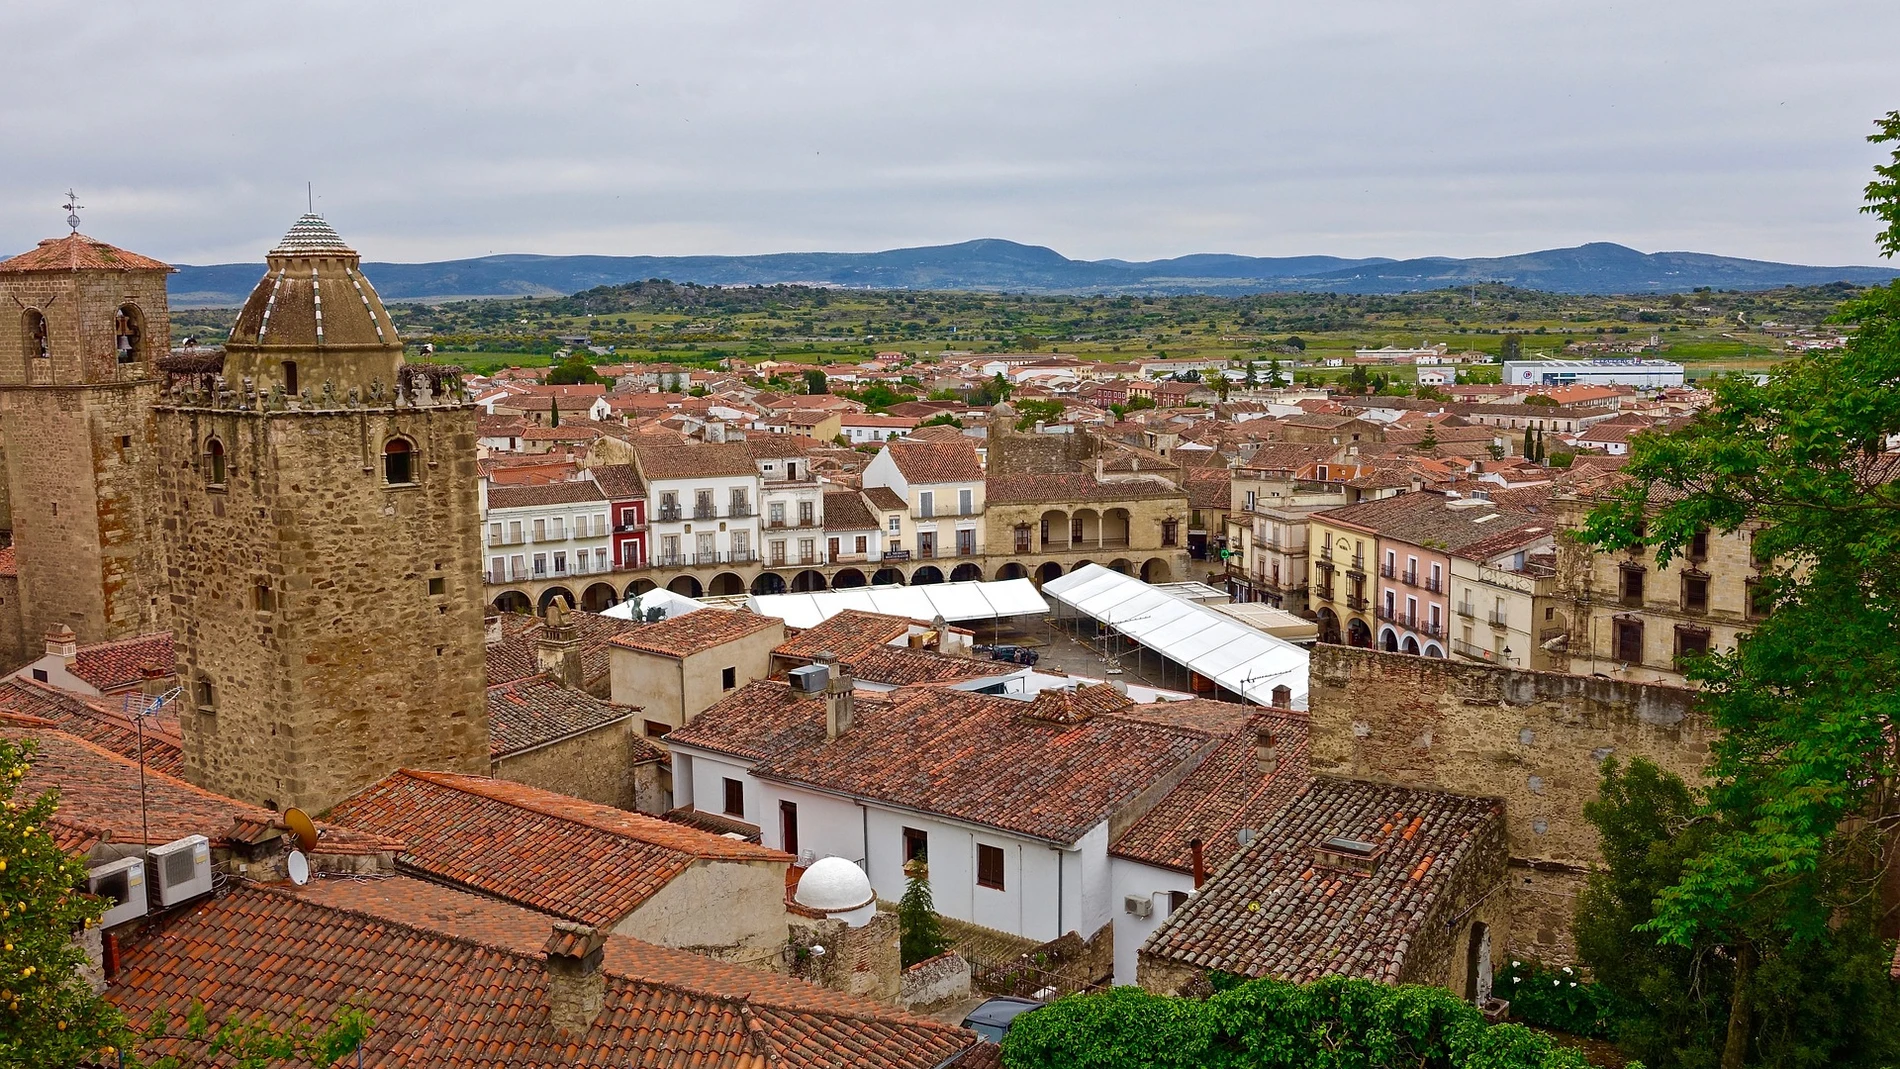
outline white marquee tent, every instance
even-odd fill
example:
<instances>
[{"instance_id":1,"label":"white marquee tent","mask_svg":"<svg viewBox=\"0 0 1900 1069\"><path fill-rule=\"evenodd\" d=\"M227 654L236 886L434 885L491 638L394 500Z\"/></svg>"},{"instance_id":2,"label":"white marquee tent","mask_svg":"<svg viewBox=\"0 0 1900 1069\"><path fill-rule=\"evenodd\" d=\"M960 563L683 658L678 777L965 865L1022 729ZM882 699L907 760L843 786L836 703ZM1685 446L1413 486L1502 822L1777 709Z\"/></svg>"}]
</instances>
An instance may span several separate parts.
<instances>
[{"instance_id":1,"label":"white marquee tent","mask_svg":"<svg viewBox=\"0 0 1900 1069\"><path fill-rule=\"evenodd\" d=\"M816 592L750 596L745 606L755 613L780 618L789 626L803 628L814 626L848 608L928 622L940 615L950 623L1048 613L1049 606L1029 579L1012 580L956 582L912 586L892 585L857 587Z\"/></svg>"},{"instance_id":2,"label":"white marquee tent","mask_svg":"<svg viewBox=\"0 0 1900 1069\"><path fill-rule=\"evenodd\" d=\"M1059 603L1058 613L1086 616L1258 705L1270 705L1273 687L1288 686L1294 708L1307 707L1309 654L1306 650L1241 623L1213 609L1173 595L1135 578L1094 563L1044 584L1041 592Z\"/></svg>"}]
</instances>

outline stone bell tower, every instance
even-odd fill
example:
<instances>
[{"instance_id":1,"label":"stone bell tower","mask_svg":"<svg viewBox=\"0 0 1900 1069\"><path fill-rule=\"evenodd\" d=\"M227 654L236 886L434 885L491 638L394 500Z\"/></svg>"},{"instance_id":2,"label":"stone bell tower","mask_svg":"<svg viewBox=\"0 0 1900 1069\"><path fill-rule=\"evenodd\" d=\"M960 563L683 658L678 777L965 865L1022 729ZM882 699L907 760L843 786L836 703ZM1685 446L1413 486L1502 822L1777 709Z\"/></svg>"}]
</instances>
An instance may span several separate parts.
<instances>
[{"instance_id":1,"label":"stone bell tower","mask_svg":"<svg viewBox=\"0 0 1900 1069\"><path fill-rule=\"evenodd\" d=\"M158 597L159 558L149 523L155 362L169 351L168 265L79 234L76 214L71 235L41 242L35 249L0 263L0 447L4 448L4 497L18 572L18 591L0 610L0 667L13 669L49 629L67 625L82 643L96 643L164 629L167 608Z\"/></svg>"},{"instance_id":2,"label":"stone bell tower","mask_svg":"<svg viewBox=\"0 0 1900 1069\"><path fill-rule=\"evenodd\" d=\"M181 366L172 375L156 407L158 481L171 575L187 777L208 788L272 808L298 806L316 813L401 766L478 773L489 768L474 413L454 369L406 366L393 322L360 267L360 258L321 217L306 214L267 257L269 267L237 318L220 364Z\"/></svg>"}]
</instances>

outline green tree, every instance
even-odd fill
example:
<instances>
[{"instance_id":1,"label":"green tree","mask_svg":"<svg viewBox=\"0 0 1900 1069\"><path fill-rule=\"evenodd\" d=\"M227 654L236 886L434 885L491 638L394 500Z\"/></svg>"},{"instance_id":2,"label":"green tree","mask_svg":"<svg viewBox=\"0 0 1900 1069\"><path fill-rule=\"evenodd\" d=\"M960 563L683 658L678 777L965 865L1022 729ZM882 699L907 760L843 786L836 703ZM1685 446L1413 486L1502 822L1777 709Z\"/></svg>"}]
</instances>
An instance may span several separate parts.
<instances>
[{"instance_id":1,"label":"green tree","mask_svg":"<svg viewBox=\"0 0 1900 1069\"><path fill-rule=\"evenodd\" d=\"M927 861L921 856L905 864L906 886L897 909L900 932L900 956L902 965L907 968L944 952L951 945L942 930L929 886Z\"/></svg>"},{"instance_id":2,"label":"green tree","mask_svg":"<svg viewBox=\"0 0 1900 1069\"><path fill-rule=\"evenodd\" d=\"M1516 361L1522 359L1522 335L1516 332L1511 332L1503 335L1501 343L1500 356L1500 361Z\"/></svg>"},{"instance_id":3,"label":"green tree","mask_svg":"<svg viewBox=\"0 0 1900 1069\"><path fill-rule=\"evenodd\" d=\"M1545 458L1545 450L1543 429L1540 425L1537 429L1534 441L1535 451L1533 459L1541 463Z\"/></svg>"},{"instance_id":4,"label":"green tree","mask_svg":"<svg viewBox=\"0 0 1900 1069\"><path fill-rule=\"evenodd\" d=\"M1439 443L1436 434L1436 424L1427 425L1425 433L1419 444L1421 450L1428 451L1436 450Z\"/></svg>"},{"instance_id":5,"label":"green tree","mask_svg":"<svg viewBox=\"0 0 1900 1069\"><path fill-rule=\"evenodd\" d=\"M550 427L558 427L560 424L560 412L558 400L558 396L550 397Z\"/></svg>"},{"instance_id":6,"label":"green tree","mask_svg":"<svg viewBox=\"0 0 1900 1069\"><path fill-rule=\"evenodd\" d=\"M1271 387L1276 388L1286 385L1285 377L1282 372L1282 366L1276 355L1269 359L1267 375L1267 385ZM1253 380L1250 373L1250 385Z\"/></svg>"},{"instance_id":7,"label":"green tree","mask_svg":"<svg viewBox=\"0 0 1900 1069\"><path fill-rule=\"evenodd\" d=\"M549 370L543 381L550 385L566 385L601 382L602 378L593 366L589 364L581 353L576 352L571 354Z\"/></svg>"},{"instance_id":8,"label":"green tree","mask_svg":"<svg viewBox=\"0 0 1900 1069\"><path fill-rule=\"evenodd\" d=\"M824 372L814 368L803 372L805 391L806 395L816 395L828 393L828 380Z\"/></svg>"},{"instance_id":9,"label":"green tree","mask_svg":"<svg viewBox=\"0 0 1900 1069\"><path fill-rule=\"evenodd\" d=\"M1064 410L1064 404L1059 400L1030 398L1013 403L1019 414L1014 429L1021 430L1031 429L1037 422L1049 423L1059 420Z\"/></svg>"},{"instance_id":10,"label":"green tree","mask_svg":"<svg viewBox=\"0 0 1900 1069\"><path fill-rule=\"evenodd\" d=\"M941 412L921 422L919 427L938 426L950 426L960 429L964 427L964 423L951 412Z\"/></svg>"},{"instance_id":11,"label":"green tree","mask_svg":"<svg viewBox=\"0 0 1900 1069\"><path fill-rule=\"evenodd\" d=\"M1700 705L1717 731L1701 815L1714 829L1656 899L1656 914L1642 929L1663 944L1681 947L1720 944L1735 963L1720 1064L1872 1064L1827 1028L1851 1017L1861 1049L1888 1053L1896 1016L1890 1003L1855 1001L1849 1015L1824 999L1804 1000L1791 989L1799 961L1829 962L1828 980L1851 987L1862 976L1874 905L1881 897L1883 830L1900 819L1894 722L1900 717L1900 488L1885 444L1900 422L1900 283L1864 291L1835 317L1858 327L1846 349L1805 353L1777 367L1764 386L1734 375L1713 384L1713 403L1680 431L1634 438L1626 471L1632 480L1591 514L1584 537L1604 548L1645 547L1666 564L1707 529L1749 536L1763 572L1754 607L1767 613L1739 646L1691 662ZM1868 186L1868 207L1889 226L1900 226L1900 185L1878 182ZM1900 143L1900 120L1889 115L1875 141Z\"/></svg>"},{"instance_id":12,"label":"green tree","mask_svg":"<svg viewBox=\"0 0 1900 1069\"><path fill-rule=\"evenodd\" d=\"M1885 227L1876 237L1876 244L1882 255L1888 257L1900 255L1900 212L1895 212L1895 206L1900 204L1900 151L1896 151L1889 162L1875 166L1876 178L1865 187L1865 202L1859 211L1878 217ZM1900 111L1893 111L1876 121L1876 132L1868 136L1868 141L1875 144L1900 144Z\"/></svg>"},{"instance_id":13,"label":"green tree","mask_svg":"<svg viewBox=\"0 0 1900 1069\"><path fill-rule=\"evenodd\" d=\"M1527 425L1524 431L1521 449L1522 456L1527 460L1534 459L1534 441L1532 428Z\"/></svg>"}]
</instances>

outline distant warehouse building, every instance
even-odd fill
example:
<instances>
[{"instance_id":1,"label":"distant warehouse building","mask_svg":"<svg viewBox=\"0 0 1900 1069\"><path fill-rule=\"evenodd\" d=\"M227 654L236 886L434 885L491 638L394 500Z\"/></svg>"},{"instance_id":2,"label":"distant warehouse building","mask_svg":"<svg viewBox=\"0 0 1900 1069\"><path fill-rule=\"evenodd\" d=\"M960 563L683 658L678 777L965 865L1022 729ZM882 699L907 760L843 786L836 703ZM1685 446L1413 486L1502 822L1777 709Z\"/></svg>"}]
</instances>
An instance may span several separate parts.
<instances>
[{"instance_id":1,"label":"distant warehouse building","mask_svg":"<svg viewBox=\"0 0 1900 1069\"><path fill-rule=\"evenodd\" d=\"M1684 370L1681 364L1669 361L1634 358L1604 358L1579 360L1549 359L1505 362L1503 378L1506 385L1622 385L1645 389L1684 385Z\"/></svg>"}]
</instances>

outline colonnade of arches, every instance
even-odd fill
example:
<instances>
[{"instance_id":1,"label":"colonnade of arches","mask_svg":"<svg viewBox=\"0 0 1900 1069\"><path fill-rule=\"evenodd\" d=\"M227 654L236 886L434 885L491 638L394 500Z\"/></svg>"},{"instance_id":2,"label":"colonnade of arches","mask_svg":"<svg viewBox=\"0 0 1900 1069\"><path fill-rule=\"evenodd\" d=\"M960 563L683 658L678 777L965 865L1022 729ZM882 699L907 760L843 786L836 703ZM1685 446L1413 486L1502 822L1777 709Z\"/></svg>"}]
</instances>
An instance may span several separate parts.
<instances>
[{"instance_id":1,"label":"colonnade of arches","mask_svg":"<svg viewBox=\"0 0 1900 1069\"><path fill-rule=\"evenodd\" d=\"M1355 618L1347 620L1343 629L1338 615L1330 608L1322 607L1317 610L1318 638L1322 643L1343 644L1366 649L1376 648L1388 652L1398 652L1429 657L1441 658L1446 655L1438 643L1428 640L1422 644L1412 635L1401 636L1395 628L1381 627L1376 640L1371 627L1362 620Z\"/></svg>"}]
</instances>

